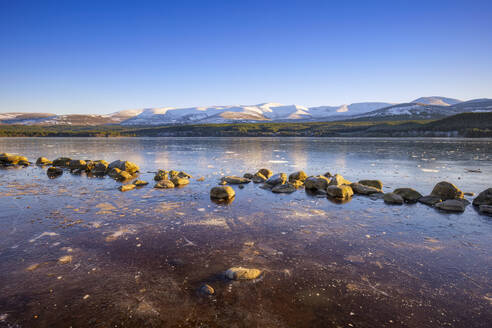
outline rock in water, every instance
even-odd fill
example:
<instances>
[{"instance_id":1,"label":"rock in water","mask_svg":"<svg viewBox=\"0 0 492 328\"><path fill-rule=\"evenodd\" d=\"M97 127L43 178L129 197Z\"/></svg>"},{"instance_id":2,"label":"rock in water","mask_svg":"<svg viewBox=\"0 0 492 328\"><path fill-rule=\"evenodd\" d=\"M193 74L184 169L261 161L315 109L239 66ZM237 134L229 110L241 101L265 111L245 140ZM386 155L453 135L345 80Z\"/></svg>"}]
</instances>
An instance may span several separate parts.
<instances>
[{"instance_id":1,"label":"rock in water","mask_svg":"<svg viewBox=\"0 0 492 328\"><path fill-rule=\"evenodd\" d=\"M308 177L306 173L303 171L298 171L289 175L289 179L288 177L289 182L299 181L304 182L307 178Z\"/></svg>"},{"instance_id":2,"label":"rock in water","mask_svg":"<svg viewBox=\"0 0 492 328\"><path fill-rule=\"evenodd\" d=\"M273 174L274 173L270 170L265 168L259 169L257 173L259 173L263 175L266 179L270 178Z\"/></svg>"},{"instance_id":3,"label":"rock in water","mask_svg":"<svg viewBox=\"0 0 492 328\"><path fill-rule=\"evenodd\" d=\"M217 200L229 200L234 198L235 196L235 192L233 188L229 186L219 186L217 187L213 187L210 192L210 197Z\"/></svg>"},{"instance_id":4,"label":"rock in water","mask_svg":"<svg viewBox=\"0 0 492 328\"><path fill-rule=\"evenodd\" d=\"M160 180L157 184L154 185L154 188L163 189L167 189L174 188L175 186L173 182L169 180L165 179L164 180Z\"/></svg>"},{"instance_id":5,"label":"rock in water","mask_svg":"<svg viewBox=\"0 0 492 328\"><path fill-rule=\"evenodd\" d=\"M64 170L58 167L49 167L47 171L47 176L51 179L56 178L62 175Z\"/></svg>"},{"instance_id":6,"label":"rock in water","mask_svg":"<svg viewBox=\"0 0 492 328\"><path fill-rule=\"evenodd\" d=\"M53 166L62 167L68 167L72 159L67 157L60 157L54 160L53 160L52 164Z\"/></svg>"},{"instance_id":7,"label":"rock in water","mask_svg":"<svg viewBox=\"0 0 492 328\"><path fill-rule=\"evenodd\" d=\"M137 180L133 182L134 185L138 187L144 186L150 184L146 181L141 180Z\"/></svg>"},{"instance_id":8,"label":"rock in water","mask_svg":"<svg viewBox=\"0 0 492 328\"><path fill-rule=\"evenodd\" d=\"M2 153L1 155L0 153L0 165L6 166L15 165L22 165L26 166L30 164L28 160L25 156L14 155L6 153Z\"/></svg>"},{"instance_id":9,"label":"rock in water","mask_svg":"<svg viewBox=\"0 0 492 328\"><path fill-rule=\"evenodd\" d=\"M91 171L96 175L104 175L107 173L109 164L107 161L101 160L95 160L97 161L93 161L93 167Z\"/></svg>"},{"instance_id":10,"label":"rock in water","mask_svg":"<svg viewBox=\"0 0 492 328\"><path fill-rule=\"evenodd\" d=\"M457 199L450 199L436 204L435 207L441 210L453 212L464 212L466 205L466 204L463 200Z\"/></svg>"},{"instance_id":11,"label":"rock in water","mask_svg":"<svg viewBox=\"0 0 492 328\"><path fill-rule=\"evenodd\" d=\"M51 165L52 163L53 162L48 159L44 157L39 157L36 162L36 165Z\"/></svg>"},{"instance_id":12,"label":"rock in water","mask_svg":"<svg viewBox=\"0 0 492 328\"><path fill-rule=\"evenodd\" d=\"M300 180L295 180L289 183L289 184L293 186L293 187L297 189L297 188L301 188L304 184L304 182Z\"/></svg>"},{"instance_id":13,"label":"rock in water","mask_svg":"<svg viewBox=\"0 0 492 328\"><path fill-rule=\"evenodd\" d=\"M480 205L479 208L480 213L491 215L492 215L492 206L490 205Z\"/></svg>"},{"instance_id":14,"label":"rock in water","mask_svg":"<svg viewBox=\"0 0 492 328\"><path fill-rule=\"evenodd\" d=\"M488 188L480 193L473 201L473 205L477 206L484 205L492 205L492 188Z\"/></svg>"},{"instance_id":15,"label":"rock in water","mask_svg":"<svg viewBox=\"0 0 492 328\"><path fill-rule=\"evenodd\" d=\"M128 172L120 170L121 169L116 168L112 168L109 172L108 175L112 178L118 181L123 181L131 179L132 177Z\"/></svg>"},{"instance_id":16,"label":"rock in water","mask_svg":"<svg viewBox=\"0 0 492 328\"><path fill-rule=\"evenodd\" d=\"M169 172L165 170L158 170L158 171L154 177L154 180L157 181L168 179L168 174Z\"/></svg>"},{"instance_id":17,"label":"rock in water","mask_svg":"<svg viewBox=\"0 0 492 328\"><path fill-rule=\"evenodd\" d=\"M250 280L258 278L261 274L261 271L257 269L251 269L240 267L232 267L227 270L225 274L228 279L235 280Z\"/></svg>"},{"instance_id":18,"label":"rock in water","mask_svg":"<svg viewBox=\"0 0 492 328\"><path fill-rule=\"evenodd\" d=\"M441 198L442 200L455 199L462 199L464 196L463 192L459 189L453 184L445 181L443 181L436 184L431 193L432 196L436 196Z\"/></svg>"},{"instance_id":19,"label":"rock in water","mask_svg":"<svg viewBox=\"0 0 492 328\"><path fill-rule=\"evenodd\" d=\"M205 295L214 295L215 293L215 291L213 287L207 284L203 284L200 289L200 293L204 294Z\"/></svg>"},{"instance_id":20,"label":"rock in water","mask_svg":"<svg viewBox=\"0 0 492 328\"><path fill-rule=\"evenodd\" d=\"M287 175L284 173L279 173L274 175L273 175L264 183L272 187L275 186L284 184L287 180Z\"/></svg>"},{"instance_id":21,"label":"rock in water","mask_svg":"<svg viewBox=\"0 0 492 328\"><path fill-rule=\"evenodd\" d=\"M179 171L178 173L178 177L182 178L191 179L192 177L191 175L183 171Z\"/></svg>"},{"instance_id":22,"label":"rock in water","mask_svg":"<svg viewBox=\"0 0 492 328\"><path fill-rule=\"evenodd\" d=\"M393 191L393 193L400 195L404 200L405 201L409 203L413 203L417 202L420 197L423 197L420 193L415 190L411 188L398 188Z\"/></svg>"},{"instance_id":23,"label":"rock in water","mask_svg":"<svg viewBox=\"0 0 492 328\"><path fill-rule=\"evenodd\" d=\"M438 203L442 202L442 200L439 196L429 195L428 196L424 196L418 199L418 202L422 203L426 205L433 206Z\"/></svg>"},{"instance_id":24,"label":"rock in water","mask_svg":"<svg viewBox=\"0 0 492 328\"><path fill-rule=\"evenodd\" d=\"M274 186L271 191L275 193L292 193L296 191L296 189L292 184L288 183L286 184L282 184Z\"/></svg>"},{"instance_id":25,"label":"rock in water","mask_svg":"<svg viewBox=\"0 0 492 328\"><path fill-rule=\"evenodd\" d=\"M235 176L226 176L221 178L221 181L223 181L229 184L246 184L251 182L251 180L247 178Z\"/></svg>"},{"instance_id":26,"label":"rock in water","mask_svg":"<svg viewBox=\"0 0 492 328\"><path fill-rule=\"evenodd\" d=\"M136 185L132 184L125 184L127 185L123 185L118 188L121 192L123 192L135 189L136 187Z\"/></svg>"},{"instance_id":27,"label":"rock in water","mask_svg":"<svg viewBox=\"0 0 492 328\"><path fill-rule=\"evenodd\" d=\"M304 182L305 188L311 190L319 190L326 191L327 188L330 181L330 179L324 176L312 176L307 178Z\"/></svg>"},{"instance_id":28,"label":"rock in water","mask_svg":"<svg viewBox=\"0 0 492 328\"><path fill-rule=\"evenodd\" d=\"M112 162L111 162L108 167L109 171L110 170L114 168L120 169L121 171L125 171L131 174L133 174L139 171L139 167L134 163L127 161L117 160Z\"/></svg>"},{"instance_id":29,"label":"rock in water","mask_svg":"<svg viewBox=\"0 0 492 328\"><path fill-rule=\"evenodd\" d=\"M378 193L382 193L382 191L380 189L370 186L359 183L353 183L350 185L353 190L355 194L368 195L370 195Z\"/></svg>"},{"instance_id":30,"label":"rock in water","mask_svg":"<svg viewBox=\"0 0 492 328\"><path fill-rule=\"evenodd\" d=\"M350 185L351 183L351 182L345 179L342 175L336 174L332 177L329 183L330 187L332 185L338 186L343 185Z\"/></svg>"},{"instance_id":31,"label":"rock in water","mask_svg":"<svg viewBox=\"0 0 492 328\"><path fill-rule=\"evenodd\" d=\"M172 183L176 186L183 186L189 184L189 180L185 178L182 178L178 176L176 176L170 179Z\"/></svg>"},{"instance_id":32,"label":"rock in water","mask_svg":"<svg viewBox=\"0 0 492 328\"><path fill-rule=\"evenodd\" d=\"M267 179L264 175L258 172L253 176L252 181L255 183L262 183L266 181Z\"/></svg>"},{"instance_id":33,"label":"rock in water","mask_svg":"<svg viewBox=\"0 0 492 328\"><path fill-rule=\"evenodd\" d=\"M382 190L383 186L383 183L379 180L360 180L359 183L363 185L373 187Z\"/></svg>"},{"instance_id":34,"label":"rock in water","mask_svg":"<svg viewBox=\"0 0 492 328\"><path fill-rule=\"evenodd\" d=\"M69 168L70 170L74 170L78 169L85 170L86 166L86 162L83 160L71 160L69 163Z\"/></svg>"},{"instance_id":35,"label":"rock in water","mask_svg":"<svg viewBox=\"0 0 492 328\"><path fill-rule=\"evenodd\" d=\"M328 195L329 196L333 198L342 199L346 199L350 198L353 194L353 191L351 187L346 185L339 185L341 186L334 185L330 185L332 186L328 186L326 190Z\"/></svg>"},{"instance_id":36,"label":"rock in water","mask_svg":"<svg viewBox=\"0 0 492 328\"><path fill-rule=\"evenodd\" d=\"M249 179L253 179L254 175L250 173L246 173L242 176L245 178Z\"/></svg>"},{"instance_id":37,"label":"rock in water","mask_svg":"<svg viewBox=\"0 0 492 328\"><path fill-rule=\"evenodd\" d=\"M383 198L384 202L388 204L394 204L399 205L403 204L404 200L401 196L395 193L386 193Z\"/></svg>"}]
</instances>

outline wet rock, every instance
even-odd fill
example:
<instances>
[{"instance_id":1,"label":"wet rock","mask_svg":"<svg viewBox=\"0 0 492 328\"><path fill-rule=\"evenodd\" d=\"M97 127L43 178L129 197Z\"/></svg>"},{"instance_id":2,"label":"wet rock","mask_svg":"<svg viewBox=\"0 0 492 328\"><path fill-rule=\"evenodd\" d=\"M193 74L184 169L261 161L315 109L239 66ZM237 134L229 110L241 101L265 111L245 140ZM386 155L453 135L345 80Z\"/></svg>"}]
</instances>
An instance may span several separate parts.
<instances>
[{"instance_id":1,"label":"wet rock","mask_svg":"<svg viewBox=\"0 0 492 328\"><path fill-rule=\"evenodd\" d=\"M438 196L430 195L426 195L428 196L424 196L418 199L418 202L422 203L426 205L433 206L438 203L442 202L442 199Z\"/></svg>"},{"instance_id":2,"label":"wet rock","mask_svg":"<svg viewBox=\"0 0 492 328\"><path fill-rule=\"evenodd\" d=\"M154 177L154 180L157 181L164 180L169 178L168 174L169 172L165 170L158 170L158 171Z\"/></svg>"},{"instance_id":3,"label":"wet rock","mask_svg":"<svg viewBox=\"0 0 492 328\"><path fill-rule=\"evenodd\" d=\"M274 193L292 193L296 191L296 189L292 184L288 183L286 184L282 184L274 186L271 191Z\"/></svg>"},{"instance_id":4,"label":"wet rock","mask_svg":"<svg viewBox=\"0 0 492 328\"><path fill-rule=\"evenodd\" d=\"M191 175L183 171L179 171L176 176L180 178L182 178L191 179L192 177Z\"/></svg>"},{"instance_id":5,"label":"wet rock","mask_svg":"<svg viewBox=\"0 0 492 328\"><path fill-rule=\"evenodd\" d=\"M86 166L86 162L83 160L72 160L69 162L69 166L68 166L70 170L74 170L78 169L85 170Z\"/></svg>"},{"instance_id":6,"label":"wet rock","mask_svg":"<svg viewBox=\"0 0 492 328\"><path fill-rule=\"evenodd\" d=\"M251 269L240 267L232 267L227 270L225 274L228 279L235 280L250 280L258 278L261 274L261 271L257 269Z\"/></svg>"},{"instance_id":7,"label":"wet rock","mask_svg":"<svg viewBox=\"0 0 492 328\"><path fill-rule=\"evenodd\" d=\"M492 205L480 205L479 208L480 213L486 214L488 215L492 215Z\"/></svg>"},{"instance_id":8,"label":"wet rock","mask_svg":"<svg viewBox=\"0 0 492 328\"><path fill-rule=\"evenodd\" d=\"M350 185L353 190L354 193L357 194L366 195L370 195L378 193L382 193L383 192L379 189L368 185L366 185L359 183L353 183Z\"/></svg>"},{"instance_id":9,"label":"wet rock","mask_svg":"<svg viewBox=\"0 0 492 328\"><path fill-rule=\"evenodd\" d=\"M122 171L125 171L129 173L129 174L133 174L139 171L139 167L134 163L129 161L116 160L116 161L111 162L108 167L109 170L116 168Z\"/></svg>"},{"instance_id":10,"label":"wet rock","mask_svg":"<svg viewBox=\"0 0 492 328\"><path fill-rule=\"evenodd\" d=\"M107 161L101 160L95 160L97 161L93 161L93 167L91 171L95 174L98 175L104 175L107 173L109 164Z\"/></svg>"},{"instance_id":11,"label":"wet rock","mask_svg":"<svg viewBox=\"0 0 492 328\"><path fill-rule=\"evenodd\" d=\"M66 157L60 157L54 160L53 160L52 164L53 166L62 167L69 167L70 161L73 159Z\"/></svg>"},{"instance_id":12,"label":"wet rock","mask_svg":"<svg viewBox=\"0 0 492 328\"><path fill-rule=\"evenodd\" d=\"M258 172L253 176L252 181L255 183L262 183L266 181L267 179L264 175Z\"/></svg>"},{"instance_id":13,"label":"wet rock","mask_svg":"<svg viewBox=\"0 0 492 328\"><path fill-rule=\"evenodd\" d=\"M240 189L244 189L244 187L245 189L244 184L239 184L238 187Z\"/></svg>"},{"instance_id":14,"label":"wet rock","mask_svg":"<svg viewBox=\"0 0 492 328\"><path fill-rule=\"evenodd\" d=\"M250 173L246 173L242 176L245 178L249 179L253 179L254 175Z\"/></svg>"},{"instance_id":15,"label":"wet rock","mask_svg":"<svg viewBox=\"0 0 492 328\"><path fill-rule=\"evenodd\" d=\"M353 191L351 187L347 185L338 185L340 186L334 185L329 185L326 190L328 195L329 196L333 198L343 199L347 199L351 197L353 195Z\"/></svg>"},{"instance_id":16,"label":"wet rock","mask_svg":"<svg viewBox=\"0 0 492 328\"><path fill-rule=\"evenodd\" d=\"M36 162L36 165L51 165L52 163L53 162L48 159L44 157L39 157Z\"/></svg>"},{"instance_id":17,"label":"wet rock","mask_svg":"<svg viewBox=\"0 0 492 328\"><path fill-rule=\"evenodd\" d=\"M125 184L127 185L123 185L118 188L121 192L124 192L135 189L136 187L136 185L132 184Z\"/></svg>"},{"instance_id":18,"label":"wet rock","mask_svg":"<svg viewBox=\"0 0 492 328\"><path fill-rule=\"evenodd\" d=\"M200 287L200 293L204 295L214 295L215 293L215 291L213 287L207 284L205 284Z\"/></svg>"},{"instance_id":19,"label":"wet rock","mask_svg":"<svg viewBox=\"0 0 492 328\"><path fill-rule=\"evenodd\" d=\"M479 194L473 201L473 205L477 206L484 205L492 205L492 188L488 188L480 193Z\"/></svg>"},{"instance_id":20,"label":"wet rock","mask_svg":"<svg viewBox=\"0 0 492 328\"><path fill-rule=\"evenodd\" d=\"M227 182L223 181L221 181L217 184L222 185L227 185Z\"/></svg>"},{"instance_id":21,"label":"wet rock","mask_svg":"<svg viewBox=\"0 0 492 328\"><path fill-rule=\"evenodd\" d=\"M132 178L131 174L125 171L123 171L117 168L112 168L108 173L109 176L114 179L118 181L123 181L128 180Z\"/></svg>"},{"instance_id":22,"label":"wet rock","mask_svg":"<svg viewBox=\"0 0 492 328\"><path fill-rule=\"evenodd\" d=\"M257 173L259 173L263 175L266 179L269 179L273 174L274 173L270 170L265 168L259 169Z\"/></svg>"},{"instance_id":23,"label":"wet rock","mask_svg":"<svg viewBox=\"0 0 492 328\"><path fill-rule=\"evenodd\" d=\"M51 179L61 176L63 173L63 169L62 169L58 167L49 167L47 170L47 176Z\"/></svg>"},{"instance_id":24,"label":"wet rock","mask_svg":"<svg viewBox=\"0 0 492 328\"><path fill-rule=\"evenodd\" d=\"M251 180L247 178L235 176L226 176L221 178L221 181L224 181L229 184L246 184L251 182Z\"/></svg>"},{"instance_id":25,"label":"wet rock","mask_svg":"<svg viewBox=\"0 0 492 328\"><path fill-rule=\"evenodd\" d=\"M1 153L0 156L0 165L4 166L15 165L22 165L26 166L30 164L26 156L14 155L6 153Z\"/></svg>"},{"instance_id":26,"label":"wet rock","mask_svg":"<svg viewBox=\"0 0 492 328\"><path fill-rule=\"evenodd\" d=\"M464 192L464 195L467 196L475 196L475 193L473 192Z\"/></svg>"},{"instance_id":27,"label":"wet rock","mask_svg":"<svg viewBox=\"0 0 492 328\"><path fill-rule=\"evenodd\" d=\"M332 177L328 185L330 186L332 185L337 186L346 185L350 185L351 183L351 182L345 179L342 175L336 174Z\"/></svg>"},{"instance_id":28,"label":"wet rock","mask_svg":"<svg viewBox=\"0 0 492 328\"><path fill-rule=\"evenodd\" d=\"M298 181L296 180L303 182L308 178L307 174L303 171L296 171L298 172L291 173L288 178L289 182Z\"/></svg>"},{"instance_id":29,"label":"wet rock","mask_svg":"<svg viewBox=\"0 0 492 328\"><path fill-rule=\"evenodd\" d=\"M273 175L264 183L272 187L275 186L284 184L287 180L287 175L284 173L279 173L274 175Z\"/></svg>"},{"instance_id":30,"label":"wet rock","mask_svg":"<svg viewBox=\"0 0 492 328\"><path fill-rule=\"evenodd\" d=\"M170 170L168 173L169 179L177 177L179 177L179 171L174 170Z\"/></svg>"},{"instance_id":31,"label":"wet rock","mask_svg":"<svg viewBox=\"0 0 492 328\"><path fill-rule=\"evenodd\" d=\"M455 199L460 199L464 196L463 192L459 189L453 184L445 181L440 181L442 182L437 183L433 189L431 193L431 195L440 197L442 200Z\"/></svg>"},{"instance_id":32,"label":"wet rock","mask_svg":"<svg viewBox=\"0 0 492 328\"><path fill-rule=\"evenodd\" d=\"M170 179L172 183L176 186L183 186L189 184L189 180L187 178L183 178L178 176L176 176Z\"/></svg>"},{"instance_id":33,"label":"wet rock","mask_svg":"<svg viewBox=\"0 0 492 328\"><path fill-rule=\"evenodd\" d=\"M141 187L150 184L146 181L141 180L137 180L132 183L137 187Z\"/></svg>"},{"instance_id":34,"label":"wet rock","mask_svg":"<svg viewBox=\"0 0 492 328\"><path fill-rule=\"evenodd\" d=\"M382 190L383 186L383 183L379 180L360 180L359 183L363 185L375 188Z\"/></svg>"},{"instance_id":35,"label":"wet rock","mask_svg":"<svg viewBox=\"0 0 492 328\"><path fill-rule=\"evenodd\" d=\"M399 205L403 204L404 200L401 196L395 193L386 193L383 198L384 202L388 204L394 204Z\"/></svg>"},{"instance_id":36,"label":"wet rock","mask_svg":"<svg viewBox=\"0 0 492 328\"><path fill-rule=\"evenodd\" d=\"M460 199L449 199L442 202L435 204L435 207L439 209L444 211L457 212L464 212L467 203Z\"/></svg>"},{"instance_id":37,"label":"wet rock","mask_svg":"<svg viewBox=\"0 0 492 328\"><path fill-rule=\"evenodd\" d=\"M413 203L417 202L420 197L422 197L422 195L417 191L411 188L398 188L393 191L393 193L400 195L404 200L404 201L409 203Z\"/></svg>"},{"instance_id":38,"label":"wet rock","mask_svg":"<svg viewBox=\"0 0 492 328\"><path fill-rule=\"evenodd\" d=\"M295 188L298 189L296 188L301 188L304 184L304 182L300 180L295 180L289 183L290 184Z\"/></svg>"},{"instance_id":39,"label":"wet rock","mask_svg":"<svg viewBox=\"0 0 492 328\"><path fill-rule=\"evenodd\" d=\"M210 192L210 197L214 199L221 200L229 200L235 197L235 192L233 188L229 186L219 186L217 187L213 187Z\"/></svg>"},{"instance_id":40,"label":"wet rock","mask_svg":"<svg viewBox=\"0 0 492 328\"><path fill-rule=\"evenodd\" d=\"M333 176L330 172L326 172L322 175L324 176L331 179Z\"/></svg>"},{"instance_id":41,"label":"wet rock","mask_svg":"<svg viewBox=\"0 0 492 328\"><path fill-rule=\"evenodd\" d=\"M161 180L153 186L155 187L153 188L163 189L167 189L174 188L175 186L173 182L167 179L163 179L165 180Z\"/></svg>"},{"instance_id":42,"label":"wet rock","mask_svg":"<svg viewBox=\"0 0 492 328\"><path fill-rule=\"evenodd\" d=\"M304 182L304 185L306 189L310 190L314 190L325 191L328 186L330 179L324 176L310 176L312 177L308 177Z\"/></svg>"}]
</instances>

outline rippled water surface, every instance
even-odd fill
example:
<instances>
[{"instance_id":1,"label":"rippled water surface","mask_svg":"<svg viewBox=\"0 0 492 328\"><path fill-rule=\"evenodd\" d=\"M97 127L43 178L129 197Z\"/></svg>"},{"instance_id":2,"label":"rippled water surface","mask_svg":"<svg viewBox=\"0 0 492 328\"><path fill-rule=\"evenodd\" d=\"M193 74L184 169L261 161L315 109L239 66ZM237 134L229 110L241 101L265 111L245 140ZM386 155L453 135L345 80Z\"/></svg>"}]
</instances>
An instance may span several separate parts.
<instances>
[{"instance_id":1,"label":"rippled water surface","mask_svg":"<svg viewBox=\"0 0 492 328\"><path fill-rule=\"evenodd\" d=\"M65 173L58 179L49 180L43 167L0 169L0 327L464 327L489 327L492 320L492 217L480 215L470 204L463 214L443 213L422 204L388 206L380 199L358 196L343 204L335 204L325 197L311 196L301 189L290 195L273 194L252 183L239 190L235 185L236 197L230 205L218 205L210 201L209 192L223 175L241 175L266 167L276 172L290 173L301 169L310 174L339 173L349 180L381 179L387 192L399 187L411 187L426 195L439 180L454 182L462 191L477 193L492 186L492 140L406 139L186 138L0 139L0 152L20 153L33 161L41 155L52 159L63 155L77 159L124 159L137 163L141 167L140 179L152 182L149 186L123 193L116 189L121 184L109 178L96 178ZM193 175L190 184L181 188L162 190L152 188L156 169L178 169ZM261 269L264 273L255 281L228 281L223 272L233 265ZM197 291L205 282L215 288L215 296L204 296ZM468 172L479 169L481 173Z\"/></svg>"}]
</instances>

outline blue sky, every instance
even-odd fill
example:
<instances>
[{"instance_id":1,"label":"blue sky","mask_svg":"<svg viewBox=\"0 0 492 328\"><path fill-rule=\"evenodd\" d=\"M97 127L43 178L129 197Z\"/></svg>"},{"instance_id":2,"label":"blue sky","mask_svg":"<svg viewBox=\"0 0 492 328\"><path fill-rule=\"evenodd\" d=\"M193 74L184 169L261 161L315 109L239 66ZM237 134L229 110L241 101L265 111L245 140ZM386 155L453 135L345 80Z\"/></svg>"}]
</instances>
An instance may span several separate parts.
<instances>
[{"instance_id":1,"label":"blue sky","mask_svg":"<svg viewBox=\"0 0 492 328\"><path fill-rule=\"evenodd\" d=\"M486 97L492 98L492 1L287 1L86 1L44 1L0 0L0 112L23 111L63 113L107 113L124 109L165 106L252 104L271 101L307 105L334 105L363 101L405 102L421 96L438 95L467 99Z\"/></svg>"}]
</instances>

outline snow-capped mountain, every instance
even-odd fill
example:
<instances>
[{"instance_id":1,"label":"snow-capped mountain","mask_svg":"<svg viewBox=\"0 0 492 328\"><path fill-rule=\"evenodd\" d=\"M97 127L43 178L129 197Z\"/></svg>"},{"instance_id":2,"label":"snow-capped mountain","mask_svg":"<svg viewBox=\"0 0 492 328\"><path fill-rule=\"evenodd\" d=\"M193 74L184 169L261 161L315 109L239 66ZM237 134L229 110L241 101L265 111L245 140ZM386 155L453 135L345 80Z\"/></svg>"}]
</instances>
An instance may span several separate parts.
<instances>
[{"instance_id":1,"label":"snow-capped mountain","mask_svg":"<svg viewBox=\"0 0 492 328\"><path fill-rule=\"evenodd\" d=\"M460 100L451 98L450 98L435 96L432 96L428 97L422 97L412 101L412 103L416 103L423 104L441 106L449 106L457 104L463 101Z\"/></svg>"},{"instance_id":2,"label":"snow-capped mountain","mask_svg":"<svg viewBox=\"0 0 492 328\"><path fill-rule=\"evenodd\" d=\"M358 115L382 108L387 107L392 105L391 103L381 102L364 102L360 103L354 103L349 105L333 106L327 106L313 107L309 108L309 112L313 118L326 118L328 117L333 118L344 117L354 115Z\"/></svg>"}]
</instances>

